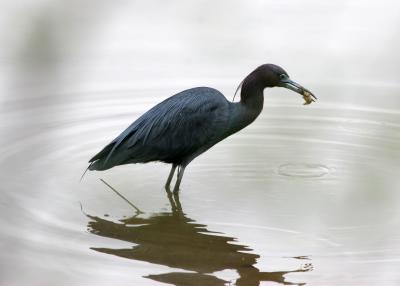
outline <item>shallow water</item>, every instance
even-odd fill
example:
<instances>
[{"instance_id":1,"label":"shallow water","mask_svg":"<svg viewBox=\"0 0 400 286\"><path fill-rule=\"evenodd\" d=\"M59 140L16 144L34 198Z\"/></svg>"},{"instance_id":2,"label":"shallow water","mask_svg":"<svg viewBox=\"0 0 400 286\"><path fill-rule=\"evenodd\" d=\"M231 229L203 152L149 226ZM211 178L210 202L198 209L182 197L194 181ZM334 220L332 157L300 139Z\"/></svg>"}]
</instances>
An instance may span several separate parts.
<instances>
[{"instance_id":1,"label":"shallow water","mask_svg":"<svg viewBox=\"0 0 400 286\"><path fill-rule=\"evenodd\" d=\"M394 79L399 65L376 46L368 45L370 37L389 40L394 31L388 29L363 31L374 26L361 15L349 17L364 7L368 16L379 8L387 14L378 19L379 27L388 27L397 20L395 9L372 2L367 5L356 1L325 6L311 0L299 6L289 1L279 5L268 2L244 11L245 1L234 4L227 24L221 24L215 14L204 15L198 12L201 7L182 6L172 20L161 11L175 13L165 5L151 15L151 4L139 4L108 6L104 3L93 15L85 11L75 16L76 7L47 8L44 4L40 16L61 15L47 21L60 21L59 26L38 24L30 30L49 36L48 42L41 40L39 46L3 53L2 74L6 76L7 93L1 98L0 129L2 135L0 153L2 191L0 225L0 284L9 285L187 285L400 285L400 164L400 87ZM265 90L265 106L261 115L251 126L223 141L191 163L186 171L179 198L167 194L163 186L169 171L168 165L158 163L117 167L105 172L90 172L79 182L89 158L150 107L169 96L191 86L206 85L220 89L230 99L242 77L266 58L287 68L294 79L314 92L319 98L317 103L304 107L301 97L285 90ZM269 33L269 39L279 39L280 33L270 27L299 32L298 38L287 39L287 45L272 45L256 35L256 31ZM79 39L58 39L58 32L76 32L80 29L63 18L73 15L80 24L90 15L91 29L86 27ZM252 28L251 34L242 33L246 39L254 39L249 47L236 42L230 27L239 14L237 32ZM162 28L158 22L147 23L144 30L132 28L144 22L149 14L166 23ZM280 17L300 19L307 9L314 11L302 22L290 21L278 25ZM375 61L362 61L371 55L378 57L385 69L382 73L374 69ZM315 41L308 51L299 39L303 37ZM353 23L354 17L359 23L344 30L346 21ZM158 37L149 37L155 28L163 31ZM198 17L193 19L186 15L190 7ZM343 73L338 65L352 62ZM42 53L44 59L24 61ZM132 18L132 13L140 8L144 13ZM339 43L359 35L345 46ZM339 16L341 25L331 26ZM367 47L360 53L355 52L360 46ZM189 32L193 28L198 29L196 36Z\"/></svg>"}]
</instances>

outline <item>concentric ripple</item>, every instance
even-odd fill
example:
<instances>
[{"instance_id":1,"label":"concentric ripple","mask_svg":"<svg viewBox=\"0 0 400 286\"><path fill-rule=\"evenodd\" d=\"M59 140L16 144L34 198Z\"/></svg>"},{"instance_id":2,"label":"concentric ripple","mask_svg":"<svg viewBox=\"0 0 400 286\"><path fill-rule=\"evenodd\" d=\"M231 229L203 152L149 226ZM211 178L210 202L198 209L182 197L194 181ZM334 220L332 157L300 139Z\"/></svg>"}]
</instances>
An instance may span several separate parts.
<instances>
[{"instance_id":1,"label":"concentric ripple","mask_svg":"<svg viewBox=\"0 0 400 286\"><path fill-rule=\"evenodd\" d=\"M287 164L283 164L278 167L278 173L283 176L303 178L316 178L321 177L327 175L333 171L328 167L324 165L319 164L303 163L285 163Z\"/></svg>"}]
</instances>

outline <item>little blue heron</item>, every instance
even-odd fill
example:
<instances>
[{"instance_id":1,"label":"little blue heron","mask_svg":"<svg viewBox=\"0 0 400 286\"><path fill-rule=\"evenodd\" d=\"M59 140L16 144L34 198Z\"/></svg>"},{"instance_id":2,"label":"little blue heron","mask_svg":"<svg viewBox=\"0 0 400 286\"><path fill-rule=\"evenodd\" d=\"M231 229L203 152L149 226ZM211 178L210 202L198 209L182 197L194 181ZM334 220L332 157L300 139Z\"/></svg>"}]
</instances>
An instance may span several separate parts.
<instances>
[{"instance_id":1,"label":"little blue heron","mask_svg":"<svg viewBox=\"0 0 400 286\"><path fill-rule=\"evenodd\" d=\"M314 100L310 97L316 98L310 91L291 80L285 70L275 64L265 64L258 67L245 78L239 86L241 87L240 102L230 102L218 90L207 87L198 87L185 90L166 99L149 110L135 121L131 125L90 160L88 170L106 170L118 165L134 163L145 163L153 161L158 161L173 164L165 185L168 190L177 166L178 172L176 181L173 191L177 193L186 167L192 160L222 140L244 128L255 120L262 110L264 101L263 92L265 88L278 86L287 88L301 94L309 105Z\"/></svg>"}]
</instances>

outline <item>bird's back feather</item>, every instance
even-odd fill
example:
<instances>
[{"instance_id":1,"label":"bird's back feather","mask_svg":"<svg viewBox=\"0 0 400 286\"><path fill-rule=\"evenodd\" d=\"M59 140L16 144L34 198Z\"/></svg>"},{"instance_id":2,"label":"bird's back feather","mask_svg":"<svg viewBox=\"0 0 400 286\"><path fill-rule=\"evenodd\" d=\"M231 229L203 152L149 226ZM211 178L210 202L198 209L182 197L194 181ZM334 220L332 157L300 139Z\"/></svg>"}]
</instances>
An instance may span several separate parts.
<instances>
[{"instance_id":1,"label":"bird's back feather","mask_svg":"<svg viewBox=\"0 0 400 286\"><path fill-rule=\"evenodd\" d=\"M205 87L199 87L183 91L167 99L153 107L134 122L124 131L90 160L90 170L105 170L117 165L132 163L143 163L151 161L160 161L179 164L186 160L190 160L224 138L229 119L229 104L225 97L217 90Z\"/></svg>"}]
</instances>

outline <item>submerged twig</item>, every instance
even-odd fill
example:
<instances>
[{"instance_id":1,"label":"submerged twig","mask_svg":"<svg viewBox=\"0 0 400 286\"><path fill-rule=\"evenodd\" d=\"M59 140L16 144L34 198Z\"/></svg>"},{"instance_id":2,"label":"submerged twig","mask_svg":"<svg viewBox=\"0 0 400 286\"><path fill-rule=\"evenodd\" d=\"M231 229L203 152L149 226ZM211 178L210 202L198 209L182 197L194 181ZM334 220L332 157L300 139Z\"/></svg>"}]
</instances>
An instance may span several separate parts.
<instances>
[{"instance_id":1,"label":"submerged twig","mask_svg":"<svg viewBox=\"0 0 400 286\"><path fill-rule=\"evenodd\" d=\"M143 212L133 204L126 198L114 188L105 181L106 180L100 179L100 181L101 181L113 191L119 196L126 202L135 209L137 213L145 213Z\"/></svg>"}]
</instances>

